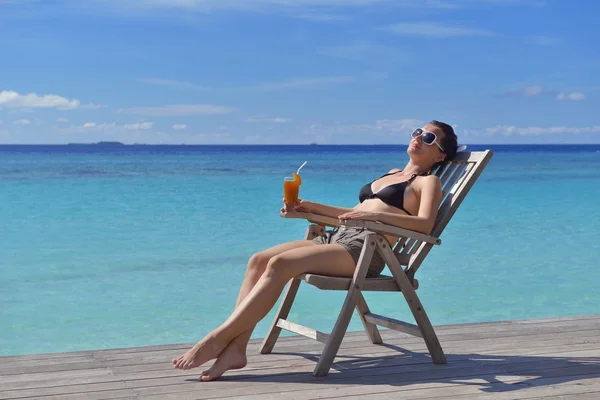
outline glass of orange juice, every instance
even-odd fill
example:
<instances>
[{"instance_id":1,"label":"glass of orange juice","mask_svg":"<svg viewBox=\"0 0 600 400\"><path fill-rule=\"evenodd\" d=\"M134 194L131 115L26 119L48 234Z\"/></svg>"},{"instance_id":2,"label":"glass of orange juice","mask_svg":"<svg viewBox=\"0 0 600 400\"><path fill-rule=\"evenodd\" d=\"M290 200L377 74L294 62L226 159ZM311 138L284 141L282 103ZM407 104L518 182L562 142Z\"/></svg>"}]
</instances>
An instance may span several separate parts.
<instances>
[{"instance_id":1,"label":"glass of orange juice","mask_svg":"<svg viewBox=\"0 0 600 400\"><path fill-rule=\"evenodd\" d=\"M284 198L287 204L293 205L297 202L299 194L299 188L302 181L300 177L297 173L293 173L293 177L284 177L284 183L283 187L284 191Z\"/></svg>"}]
</instances>

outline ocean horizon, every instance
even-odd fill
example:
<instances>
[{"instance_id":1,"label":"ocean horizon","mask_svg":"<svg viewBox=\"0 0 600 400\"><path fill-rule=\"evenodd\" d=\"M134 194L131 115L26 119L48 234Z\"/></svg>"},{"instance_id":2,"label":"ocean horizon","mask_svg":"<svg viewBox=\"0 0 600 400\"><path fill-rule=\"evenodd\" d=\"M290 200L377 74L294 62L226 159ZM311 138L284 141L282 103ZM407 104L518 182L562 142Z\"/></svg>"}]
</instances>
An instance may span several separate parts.
<instances>
[{"instance_id":1,"label":"ocean horizon","mask_svg":"<svg viewBox=\"0 0 600 400\"><path fill-rule=\"evenodd\" d=\"M0 144L0 272L0 323L0 355L28 354L194 342L219 325L231 313L248 259L253 253L281 242L302 239L307 222L279 218L283 180L305 161L300 197L327 204L351 207L357 203L359 187L407 161L405 144L194 145L142 144L132 145ZM418 293L434 325L441 324L597 314L600 294L596 287L600 281L598 231L600 187L600 144L468 144L467 151L493 150L495 155L441 236L443 244L433 249L416 276L420 283ZM327 292L303 284L289 319L326 332L331 330L343 300L343 293ZM412 322L412 317L401 295L396 293L366 293L372 311ZM274 310L256 327L253 337L263 337L273 317ZM354 315L349 330L362 330L361 321Z\"/></svg>"}]
</instances>

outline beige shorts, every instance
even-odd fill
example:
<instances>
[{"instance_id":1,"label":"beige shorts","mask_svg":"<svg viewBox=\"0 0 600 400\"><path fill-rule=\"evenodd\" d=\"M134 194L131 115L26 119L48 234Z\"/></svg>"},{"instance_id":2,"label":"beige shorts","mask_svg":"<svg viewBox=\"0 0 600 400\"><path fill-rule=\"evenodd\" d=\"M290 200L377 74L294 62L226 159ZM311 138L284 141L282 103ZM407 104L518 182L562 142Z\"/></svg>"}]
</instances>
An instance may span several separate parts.
<instances>
[{"instance_id":1,"label":"beige shorts","mask_svg":"<svg viewBox=\"0 0 600 400\"><path fill-rule=\"evenodd\" d=\"M316 237L311 240L318 244L341 244L349 253L353 257L355 264L358 264L358 260L361 253L363 244L366 236L370 232L363 228L350 227L345 229L339 229L337 228L330 231L325 231L324 235ZM379 251L376 249L373 254L373 256L367 272L367 277L375 277L381 274L385 266L385 262Z\"/></svg>"}]
</instances>

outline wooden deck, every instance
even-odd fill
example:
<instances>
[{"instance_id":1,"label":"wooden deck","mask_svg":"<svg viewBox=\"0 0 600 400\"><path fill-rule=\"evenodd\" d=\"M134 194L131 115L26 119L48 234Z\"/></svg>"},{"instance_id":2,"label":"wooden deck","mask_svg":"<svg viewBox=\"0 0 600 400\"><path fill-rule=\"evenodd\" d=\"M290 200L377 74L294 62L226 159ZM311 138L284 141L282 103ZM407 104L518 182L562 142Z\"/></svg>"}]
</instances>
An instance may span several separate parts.
<instances>
[{"instance_id":1,"label":"wooden deck","mask_svg":"<svg viewBox=\"0 0 600 400\"><path fill-rule=\"evenodd\" d=\"M259 341L251 342L248 368L228 373L219 381L203 383L196 380L200 370L180 371L171 369L170 360L191 345L172 345L53 354L0 357L0 399L155 399L207 399L211 398L264 399L366 398L371 399L545 399L600 399L600 316L591 316L441 326L435 327L448 358L447 365L433 365L421 339L389 330L381 330L386 345L371 345L364 332L348 333L328 377L314 378L311 373L323 344L300 337L282 337L271 355L257 355Z\"/></svg>"}]
</instances>

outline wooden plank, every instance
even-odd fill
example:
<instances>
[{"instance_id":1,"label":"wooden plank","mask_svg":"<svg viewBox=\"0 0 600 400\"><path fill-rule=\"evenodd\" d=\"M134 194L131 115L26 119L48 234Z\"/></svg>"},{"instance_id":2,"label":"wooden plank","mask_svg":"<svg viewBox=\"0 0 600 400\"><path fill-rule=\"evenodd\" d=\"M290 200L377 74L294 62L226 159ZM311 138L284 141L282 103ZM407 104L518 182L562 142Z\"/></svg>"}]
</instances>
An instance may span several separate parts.
<instances>
[{"instance_id":1,"label":"wooden plank","mask_svg":"<svg viewBox=\"0 0 600 400\"><path fill-rule=\"evenodd\" d=\"M114 355L112 351L99 352L97 358L101 366L133 366L150 364L161 370L160 365L169 361L176 353L170 350L139 353L126 353L122 355ZM493 341L496 345L504 343L510 346L519 340L519 334L512 329L501 336L499 332L494 333L478 332L457 333L449 335L441 335L440 338L451 351L461 351L451 343L463 339L475 349L486 346L486 342ZM568 334L567 338L584 339L595 336L600 329L600 325L596 325L587 330L579 330L568 326L561 329L563 332L555 332L551 329L546 329L535 333L528 329L526 333L528 339L523 343L528 344L529 340L542 343L552 338L552 343L557 343L556 340ZM1 363L0 374L21 374L27 371L36 372L84 369L97 367L96 362L91 361L76 364L66 365L59 363L41 365L37 367L20 367L16 364L6 365ZM317 344L304 339L300 342L294 338L283 338L277 351L284 351L288 349L295 352L305 352L310 353L311 349L316 353L319 349ZM385 342L391 345L399 345L411 349L411 344L420 343L422 339L409 337L392 332L395 336L390 336L390 330L385 329L381 331ZM347 352L351 349L355 354L360 354L357 347L365 346L364 335L361 331L360 337L356 336L350 342L347 337L342 344L341 349ZM250 347L249 358L250 366L265 360L263 356L255 354L256 350ZM268 358L269 362L297 358L297 355L276 354L276 359ZM375 351L373 347L369 346L370 351ZM526 327L531 328L527 323Z\"/></svg>"},{"instance_id":2,"label":"wooden plank","mask_svg":"<svg viewBox=\"0 0 600 400\"><path fill-rule=\"evenodd\" d=\"M146 359L140 359L118 360L106 362L101 361L72 366L64 366L60 364L52 366L45 366L38 368L29 367L25 369L10 371L3 371L4 374L13 373L25 373L46 372L95 368L99 366L108 367L115 373L138 372L156 370L163 370L170 366L169 362L172 354L166 353L161 357L152 360ZM268 357L251 354L249 358L249 365L244 371L263 368L282 368L291 363L298 365L303 363L298 354L278 354ZM540 346L551 347L586 341L597 336L597 330L586 334L573 336L573 341L562 340L562 338L557 338L555 334L547 334L530 337L521 343L527 346L534 342L538 343ZM363 342L365 347L350 350L342 347L343 354L358 357L365 353L371 353L375 356L380 355L395 355L395 350L377 346L371 346ZM471 343L472 349L484 348L492 341L499 345L498 341L493 339L484 339ZM517 340L504 340L505 348L512 348ZM447 347L452 351L460 352L465 350L452 345ZM318 354L318 349L313 348L313 352L306 352L306 354ZM409 350L416 351L415 347L410 345ZM306 365L311 364L313 360L307 360ZM404 345L401 341L397 341L399 345ZM554 339L547 343L546 339ZM36 380L40 378L36 376Z\"/></svg>"},{"instance_id":3,"label":"wooden plank","mask_svg":"<svg viewBox=\"0 0 600 400\"><path fill-rule=\"evenodd\" d=\"M593 320L573 319L569 318L565 321L550 319L544 319L537 325L515 321L511 323L504 322L495 324L490 323L470 324L464 326L448 325L448 328L438 327L439 339L450 346L450 342L465 340L472 344L483 343L487 340L492 340L496 343L510 343L516 338L522 335L532 340L539 341L556 338L566 334L570 337L587 337L591 334L595 336L600 329L600 318ZM183 346L151 346L152 349L158 348L158 350L142 351L146 348L134 348L124 352L115 354L116 350L103 350L95 352L96 356L89 359L100 361L109 365L118 365L120 361L143 364L153 360L167 359L181 350L187 350L188 345ZM17 368L26 368L38 365L40 371L46 370L64 365L62 361L58 362L58 359L44 359L36 361L26 358L23 363L15 361L13 357L5 357L14 360L8 363L0 362L0 374L9 374ZM278 350L292 349L296 351L307 351L311 349L317 349L319 345L303 338L295 337L284 337L278 345ZM404 336L388 329L381 329L381 336L387 344L400 344L408 346L417 343L421 343L422 339ZM347 349L365 346L363 332L354 332L345 337L340 349ZM249 361L264 359L259 355L255 354L258 341L254 341L249 347ZM75 363L62 369L74 368L80 365L95 365L94 361Z\"/></svg>"},{"instance_id":4,"label":"wooden plank","mask_svg":"<svg viewBox=\"0 0 600 400\"><path fill-rule=\"evenodd\" d=\"M368 321L364 316L371 314L371 312L365 299L362 293L359 291L356 296L356 303L355 307L358 315L364 327L366 332L369 339L372 344L381 344L383 341L376 325Z\"/></svg>"},{"instance_id":5,"label":"wooden plank","mask_svg":"<svg viewBox=\"0 0 600 400\"><path fill-rule=\"evenodd\" d=\"M336 394L347 396L383 393L411 390L410 397L414 390L433 387L439 392L438 388L444 388L442 393L448 393L448 388L460 386L461 382L475 379L480 380L484 379L493 382L503 375L519 377L524 374L547 377L567 377L574 375L578 377L585 376L595 377L598 383L599 364L583 365L572 368L565 369L564 361L556 361L552 364L539 360L534 362L510 363L489 362L489 364L467 365L453 371L445 366L439 367L428 366L428 370L418 371L406 368L397 370L392 367L378 368L375 374L366 373L362 370L358 371L352 376L344 375L348 372L333 375L325 380L306 376L304 382L298 380L298 375L274 374L256 379L251 378L207 383L193 383L184 381L171 387L159 386L139 388L128 391L112 391L110 397L114 398L135 395L163 394L175 393L182 398L187 398L185 394L196 396L195 398L214 398L218 397L241 398L245 395L267 396L273 394L279 396L284 392L286 398L322 398L330 390L335 390ZM104 391L101 396L87 397L85 399L107 398L108 391ZM600 354L596 349L594 355Z\"/></svg>"},{"instance_id":6,"label":"wooden plank","mask_svg":"<svg viewBox=\"0 0 600 400\"><path fill-rule=\"evenodd\" d=\"M376 243L380 251L395 279L408 305L419 328L421 335L425 341L430 354L434 363L439 364L446 364L446 358L436 333L424 308L414 288L398 262L394 257L393 253L388 244L381 240Z\"/></svg>"},{"instance_id":7,"label":"wooden plank","mask_svg":"<svg viewBox=\"0 0 600 400\"><path fill-rule=\"evenodd\" d=\"M322 290L348 290L352 281L352 278L325 276L327 275L303 274L297 277L303 280L307 283L312 285ZM399 289L394 279L388 276L381 276L377 277L366 279L363 285L363 291L392 291L397 292Z\"/></svg>"},{"instance_id":8,"label":"wooden plank","mask_svg":"<svg viewBox=\"0 0 600 400\"><path fill-rule=\"evenodd\" d=\"M284 395L286 399L306 399L352 397L360 396L370 398L378 394L386 394L388 398L398 396L399 392L404 392L409 398L451 397L480 392L495 384L498 391L507 390L507 385L518 384L529 381L551 385L568 380L579 381L590 378L595 383L599 383L600 365L579 365L566 370L561 363L529 364L522 364L468 367L450 371L445 368L435 368L429 371L409 371L395 372L393 366L380 375L363 374L354 376L350 379L341 379L334 382L316 381L300 385L290 382L291 377L277 376L271 378L271 382L277 382L277 386L267 393L265 386L254 386L250 388L231 389L223 382L221 394L217 392L211 393L204 390L200 393L189 393L197 399L213 398L224 395L237 399L258 400L273 398ZM185 392L177 392L179 398L186 399Z\"/></svg>"},{"instance_id":9,"label":"wooden plank","mask_svg":"<svg viewBox=\"0 0 600 400\"><path fill-rule=\"evenodd\" d=\"M411 324L391 318L371 313L365 315L366 321L371 323L389 328L398 331L409 334L413 336L422 337L422 335L417 325Z\"/></svg>"},{"instance_id":10,"label":"wooden plank","mask_svg":"<svg viewBox=\"0 0 600 400\"><path fill-rule=\"evenodd\" d=\"M271 352L280 335L281 329L278 325L279 320L281 319L285 320L288 316L300 286L301 282L298 278L293 278L288 284L288 288L284 298L281 302L277 312L276 313L270 328L262 343L259 351L262 354L267 354Z\"/></svg>"},{"instance_id":11,"label":"wooden plank","mask_svg":"<svg viewBox=\"0 0 600 400\"><path fill-rule=\"evenodd\" d=\"M597 325L594 324L594 319L590 319L587 317L576 317L571 319L567 319L566 325L564 320L546 319L545 322L541 322L542 326L545 323L550 325L546 328L551 328L555 325L559 325L563 324L563 328L568 329L573 329L567 325L569 324L573 324L573 322L585 323L589 327L594 327L590 332L591 333L595 331L597 334ZM485 323L478 325L485 329L489 328L495 325L502 325L511 329L522 330L530 330L533 324L529 321L511 321L504 323ZM568 341L566 340L560 343L561 337L556 344L554 340L555 345L551 346L551 351L554 350L554 347L563 347L577 342L575 341ZM564 334L573 336L581 336L569 331L565 329ZM50 380L53 384L57 384L56 376L52 376ZM487 346L489 350L489 347L485 343L485 341L481 341L481 346ZM587 344L594 342L586 340L583 342ZM510 339L507 342L508 347L513 347L510 344ZM146 380L153 380L153 377L147 377ZM465 345L469 345L473 344L467 341ZM94 381L97 379L88 379L88 381ZM488 355L492 353L489 351L485 353ZM476 347L471 350L473 351L477 351ZM514 348L509 351L514 353ZM195 377L197 373L195 373L192 375L190 375ZM415 350L412 346L410 350ZM173 379L178 379L177 375ZM121 379L125 379L127 377L121 377ZM530 344L526 343L524 344L528 346ZM302 371L302 367L298 370ZM356 355L356 352L351 353ZM359 353L364 354L363 351ZM421 360L424 358L420 356ZM161 376L160 373L156 375ZM529 337L525 338L529 340ZM291 337L289 341L292 341ZM537 342L534 339L533 342ZM38 377L34 378L38 380ZM469 329L468 327L464 329ZM458 331L460 332L460 328ZM163 372L163 376L165 376Z\"/></svg>"},{"instance_id":12,"label":"wooden plank","mask_svg":"<svg viewBox=\"0 0 600 400\"><path fill-rule=\"evenodd\" d=\"M322 343L326 343L330 336L329 334L321 332L311 328L304 326L285 320L279 319L277 322L277 327L306 337L317 341Z\"/></svg>"},{"instance_id":13,"label":"wooden plank","mask_svg":"<svg viewBox=\"0 0 600 400\"><path fill-rule=\"evenodd\" d=\"M313 376L326 376L335 358L344 337L355 307L357 303L357 297L361 290L367 274L376 246L375 234L369 232L364 239L364 244L361 251L353 277L353 281L348 291L340 312L326 344L313 372Z\"/></svg>"},{"instance_id":14,"label":"wooden plank","mask_svg":"<svg viewBox=\"0 0 600 400\"><path fill-rule=\"evenodd\" d=\"M402 356L398 357L394 349L381 348L381 355L393 356L396 359L409 363L422 363L420 362L430 363L430 358L417 354L404 359ZM43 374L31 374L32 386L64 384L65 382L58 382L54 376L49 380L43 381ZM169 375L177 377L178 373L168 369L165 371L158 371L157 373L129 375L129 378L136 377L136 379L148 379L163 376L165 372ZM497 352L509 354L514 354L514 345L498 346L499 351L487 351L486 354L492 354ZM567 344L574 348L573 343L583 342L585 346L595 345L595 341L591 341L585 339L578 341L572 341ZM478 348L474 348L470 353L453 356L454 359L466 358L471 357L473 352L477 352ZM550 352L557 347L564 347L565 343L559 346L555 343L548 343L544 348ZM363 354L369 354L367 349L360 349L360 354L350 353L351 360ZM98 381L98 379L79 379L78 382L83 383ZM308 369L296 363L299 367L298 371L305 371ZM116 380L120 377L111 377L103 380ZM163 370L169 364L165 359ZM191 376L197 376L195 372L190 372ZM260 373L257 371L253 371L252 374ZM67 384L76 382L66 382ZM22 385L16 387L24 387ZM374 346L379 348L381 346Z\"/></svg>"},{"instance_id":15,"label":"wooden plank","mask_svg":"<svg viewBox=\"0 0 600 400\"><path fill-rule=\"evenodd\" d=\"M165 386L170 381L173 387L160 390L177 390L181 387L186 387L188 376L197 377L197 373L193 375L186 374L182 377L175 377L168 380L160 376L149 377L135 381L139 376L138 374L122 377L119 381L103 385L94 384L85 386L86 390L91 391L100 388L109 389L109 385L119 385L119 387L150 387L155 391L157 386ZM221 382L224 386L217 386L216 393L222 388L234 391L238 386L242 392L255 385L264 386L265 382L272 382L274 376L289 376L285 379L288 384L294 382L314 382L311 376L307 376L307 371L302 374L295 373L295 379L293 370L291 374L281 373L279 369L275 374L271 373L263 377L254 375L239 375L226 379L234 379L227 382ZM467 360L462 363L455 361L447 367L451 369L467 366L479 368L488 365L496 366L504 364L518 364L521 359L525 362L533 362L546 363L543 358L538 360L533 357L517 358L489 357L484 360ZM396 364L399 366L404 365L404 369L400 367L393 373L402 374L408 371L418 371L437 370L428 360L426 365ZM367 368L368 374L374 376L390 371L389 366L394 364L399 360L395 358L386 360L375 368ZM343 379L354 381L353 376L363 376L365 369L359 367L352 377L349 371L354 368L345 369L342 375L332 372L332 380ZM588 355L592 357L599 355L597 347L593 349L587 349L580 352L570 352L571 358L580 355ZM54 390L60 393L68 393L76 387L73 386L59 388L44 388L43 391L48 394ZM202 386L203 391L211 391L214 386ZM2 391L2 396L10 394ZM220 382L214 382L209 385L215 385ZM24 396L27 392L21 391ZM548 352L553 353L551 348ZM29 391L29 395L34 394ZM557 354L554 358L561 355Z\"/></svg>"},{"instance_id":16,"label":"wooden plank","mask_svg":"<svg viewBox=\"0 0 600 400\"><path fill-rule=\"evenodd\" d=\"M533 326L533 330L547 329L551 331L555 327L561 331L571 328L575 331L590 329L600 329L600 315L576 315L574 316L539 318L480 322L470 323L435 325L436 330L443 334L463 334L468 335L472 333L476 336L483 333L492 335L496 332L515 332L515 329L523 329L523 326ZM175 351L188 349L195 344L191 342L180 344L167 344L147 346L103 349L94 349L78 351L34 354L0 356L0 365L8 365L13 361L56 359L61 358L69 358L77 356L89 356L94 357L100 354L105 355L115 354L120 355L130 353L136 356L140 353L148 353L169 350ZM287 336L282 339L282 345L305 341L303 337ZM358 341L363 339L363 331L355 331L346 333L345 341L354 336ZM257 346L262 342L263 338L255 338L250 341L250 346ZM396 336L396 332L383 328L382 335ZM522 331L527 334L532 331Z\"/></svg>"}]
</instances>

